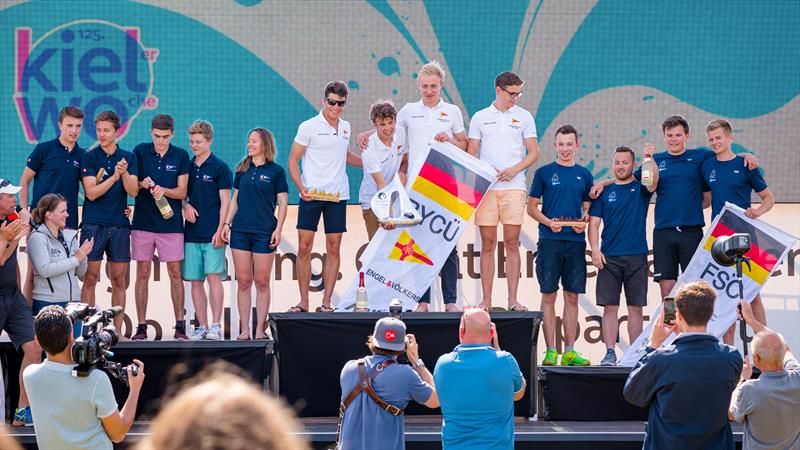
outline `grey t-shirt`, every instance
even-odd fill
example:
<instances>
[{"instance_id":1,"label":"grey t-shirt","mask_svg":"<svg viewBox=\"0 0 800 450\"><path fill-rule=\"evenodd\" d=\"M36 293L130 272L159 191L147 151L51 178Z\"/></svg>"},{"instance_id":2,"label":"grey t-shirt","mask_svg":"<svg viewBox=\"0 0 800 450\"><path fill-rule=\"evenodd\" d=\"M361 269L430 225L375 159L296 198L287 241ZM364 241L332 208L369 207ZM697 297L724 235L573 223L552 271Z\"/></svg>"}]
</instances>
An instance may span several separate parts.
<instances>
[{"instance_id":1,"label":"grey t-shirt","mask_svg":"<svg viewBox=\"0 0 800 450\"><path fill-rule=\"evenodd\" d=\"M43 450L52 449L113 449L113 445L102 425L101 419L107 417L116 412L118 408L108 375L100 370L93 370L88 377L73 377L71 371L74 366L57 363L46 359L42 364L31 365L26 368L23 375L30 402L38 448Z\"/></svg>"},{"instance_id":2,"label":"grey t-shirt","mask_svg":"<svg viewBox=\"0 0 800 450\"><path fill-rule=\"evenodd\" d=\"M357 397L349 406L343 418L339 449L371 449L400 450L404 449L404 415L395 416L383 410L364 392ZM421 379L417 372L408 365L394 364L386 368L371 384L378 396L388 403L403 409L411 399L422 404L430 398L432 391L431 386ZM343 401L359 381L358 360L351 360L344 367L340 376L340 383L342 390L341 400ZM378 365L390 357L375 354L366 358L367 375Z\"/></svg>"},{"instance_id":3,"label":"grey t-shirt","mask_svg":"<svg viewBox=\"0 0 800 450\"><path fill-rule=\"evenodd\" d=\"M743 450L762 449L785 449L800 450L800 364L794 359L787 359L784 365L784 370L779 372L763 372L758 379L746 381L737 387L732 396L731 405L731 414L737 422L745 421L743 446Z\"/></svg>"}]
</instances>

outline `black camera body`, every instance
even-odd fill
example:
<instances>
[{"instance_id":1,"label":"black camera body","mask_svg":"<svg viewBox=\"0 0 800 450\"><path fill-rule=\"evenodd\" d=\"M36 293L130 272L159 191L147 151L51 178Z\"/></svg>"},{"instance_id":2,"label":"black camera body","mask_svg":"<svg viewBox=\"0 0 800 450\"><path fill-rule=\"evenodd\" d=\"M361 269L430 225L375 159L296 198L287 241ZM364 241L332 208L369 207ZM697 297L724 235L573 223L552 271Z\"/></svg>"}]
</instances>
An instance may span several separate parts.
<instances>
[{"instance_id":1,"label":"black camera body","mask_svg":"<svg viewBox=\"0 0 800 450\"><path fill-rule=\"evenodd\" d=\"M751 249L751 238L749 234L745 233L736 233L731 235L718 238L712 245L711 252L713 260L719 264L728 267L733 266L736 262L737 258L740 258Z\"/></svg>"},{"instance_id":2,"label":"black camera body","mask_svg":"<svg viewBox=\"0 0 800 450\"><path fill-rule=\"evenodd\" d=\"M74 362L78 364L73 370L73 376L86 377L91 371L99 366L107 371L127 385L128 385L127 368L116 362L107 360L114 355L110 348L118 343L118 336L112 321L114 317L122 313L122 307L116 307L106 310L101 310L83 303L69 304L67 310L72 322L83 321L81 336L75 339L71 348L71 355ZM138 366L131 365L134 375L138 375Z\"/></svg>"}]
</instances>

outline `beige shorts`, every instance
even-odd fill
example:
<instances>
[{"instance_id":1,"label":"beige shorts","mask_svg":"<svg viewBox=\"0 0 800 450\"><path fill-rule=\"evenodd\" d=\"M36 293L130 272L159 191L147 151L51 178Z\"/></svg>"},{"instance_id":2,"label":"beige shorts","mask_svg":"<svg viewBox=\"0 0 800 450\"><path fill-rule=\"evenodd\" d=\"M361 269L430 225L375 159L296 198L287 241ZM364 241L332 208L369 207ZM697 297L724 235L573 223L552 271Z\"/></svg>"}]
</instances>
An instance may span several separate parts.
<instances>
[{"instance_id":1,"label":"beige shorts","mask_svg":"<svg viewBox=\"0 0 800 450\"><path fill-rule=\"evenodd\" d=\"M495 226L499 223L507 225L522 225L526 208L527 194L524 190L491 190L487 192L475 214L475 224L479 226Z\"/></svg>"}]
</instances>

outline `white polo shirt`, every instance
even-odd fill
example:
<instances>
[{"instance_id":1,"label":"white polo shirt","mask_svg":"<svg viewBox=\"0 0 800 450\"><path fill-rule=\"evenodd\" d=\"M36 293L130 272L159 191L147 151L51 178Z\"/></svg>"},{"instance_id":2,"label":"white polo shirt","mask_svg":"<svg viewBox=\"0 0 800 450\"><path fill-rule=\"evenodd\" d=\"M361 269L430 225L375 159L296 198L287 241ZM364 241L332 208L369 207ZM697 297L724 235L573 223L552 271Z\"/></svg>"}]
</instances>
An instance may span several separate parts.
<instances>
[{"instance_id":1,"label":"white polo shirt","mask_svg":"<svg viewBox=\"0 0 800 450\"><path fill-rule=\"evenodd\" d=\"M367 147L361 154L364 172L359 192L359 200L362 209L371 209L371 199L377 191L377 185L372 175L380 171L386 183L389 183L399 171L403 156L407 151L404 134L396 130L390 147L387 147L380 139L377 132L372 134L369 138Z\"/></svg>"},{"instance_id":2,"label":"white polo shirt","mask_svg":"<svg viewBox=\"0 0 800 450\"><path fill-rule=\"evenodd\" d=\"M350 136L350 123L340 118L337 130L326 121L321 112L316 116L301 123L295 136L294 141L306 147L304 154L301 159L302 168L301 179L305 187L310 190L315 189L332 193L338 192L341 200L349 200L349 185L346 170L346 160Z\"/></svg>"},{"instance_id":3,"label":"white polo shirt","mask_svg":"<svg viewBox=\"0 0 800 450\"><path fill-rule=\"evenodd\" d=\"M444 131L451 139L454 135L465 131L463 117L459 108L440 99L439 103L431 108L424 105L422 100L407 104L398 112L397 117L398 132L405 132L409 155L409 173L417 166L420 154L436 135Z\"/></svg>"},{"instance_id":4,"label":"white polo shirt","mask_svg":"<svg viewBox=\"0 0 800 450\"><path fill-rule=\"evenodd\" d=\"M488 163L498 170L503 170L521 162L526 157L527 151L523 140L537 137L535 122L530 112L516 105L504 112L500 112L493 103L488 107L483 109L474 114L470 122L468 138L480 140L479 154L481 160ZM525 170L518 173L512 180L505 182L498 181L493 185L492 190L499 190L526 189Z\"/></svg>"}]
</instances>

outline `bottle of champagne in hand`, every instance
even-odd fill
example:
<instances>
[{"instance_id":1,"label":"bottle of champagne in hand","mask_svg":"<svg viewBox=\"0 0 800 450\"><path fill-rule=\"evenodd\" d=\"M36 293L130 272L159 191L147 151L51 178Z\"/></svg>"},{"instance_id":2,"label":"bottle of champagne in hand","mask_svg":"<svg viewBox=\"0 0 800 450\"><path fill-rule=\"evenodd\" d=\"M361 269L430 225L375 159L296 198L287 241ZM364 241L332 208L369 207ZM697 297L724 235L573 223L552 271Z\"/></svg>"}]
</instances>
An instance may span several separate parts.
<instances>
[{"instance_id":1,"label":"bottle of champagne in hand","mask_svg":"<svg viewBox=\"0 0 800 450\"><path fill-rule=\"evenodd\" d=\"M174 216L174 212L169 203L167 199L164 195L157 197L153 195L156 204L162 216L166 220L171 218ZM150 189L151 195L153 192L153 188Z\"/></svg>"}]
</instances>

